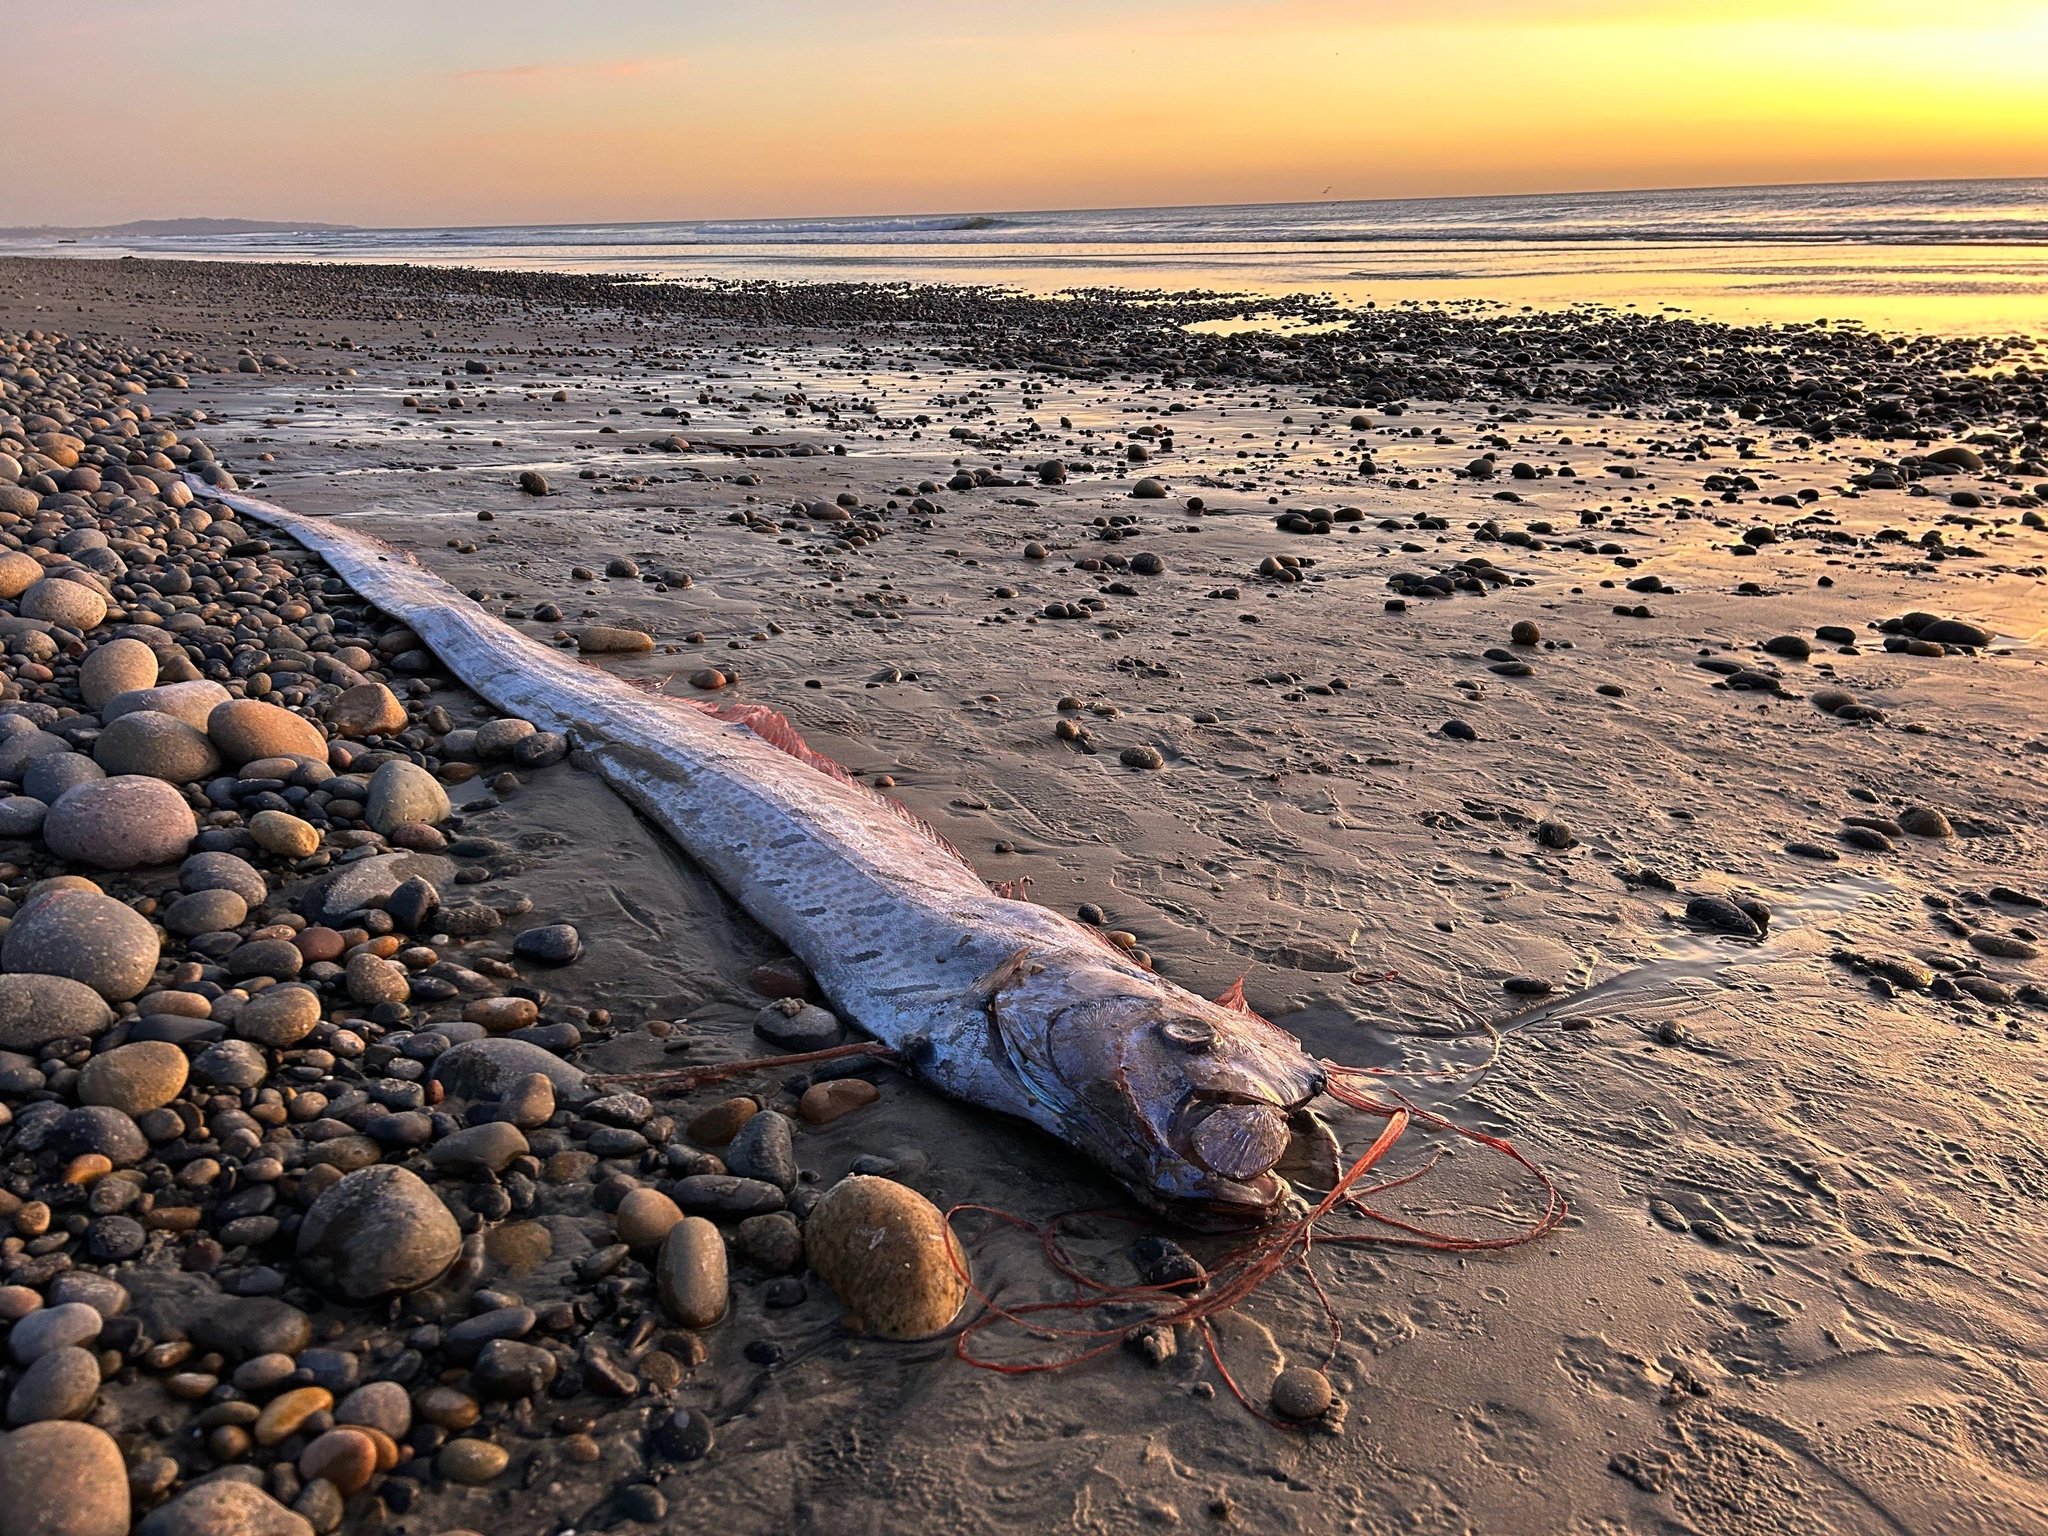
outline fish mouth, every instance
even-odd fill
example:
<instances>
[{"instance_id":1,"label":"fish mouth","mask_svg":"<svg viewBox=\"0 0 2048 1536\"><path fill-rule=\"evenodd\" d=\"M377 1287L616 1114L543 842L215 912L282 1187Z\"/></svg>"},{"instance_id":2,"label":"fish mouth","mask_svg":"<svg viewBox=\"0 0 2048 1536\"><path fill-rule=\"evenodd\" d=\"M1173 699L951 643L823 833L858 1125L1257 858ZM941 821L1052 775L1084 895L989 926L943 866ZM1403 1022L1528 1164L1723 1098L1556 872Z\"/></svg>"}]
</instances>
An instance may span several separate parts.
<instances>
[{"instance_id":1,"label":"fish mouth","mask_svg":"<svg viewBox=\"0 0 2048 1536\"><path fill-rule=\"evenodd\" d=\"M1267 1171L1248 1181L1234 1181L1213 1185L1202 1195L1185 1197L1171 1201L1164 1210L1179 1223L1193 1230L1228 1232L1260 1227L1271 1221L1277 1212L1297 1200L1291 1186L1279 1176Z\"/></svg>"}]
</instances>

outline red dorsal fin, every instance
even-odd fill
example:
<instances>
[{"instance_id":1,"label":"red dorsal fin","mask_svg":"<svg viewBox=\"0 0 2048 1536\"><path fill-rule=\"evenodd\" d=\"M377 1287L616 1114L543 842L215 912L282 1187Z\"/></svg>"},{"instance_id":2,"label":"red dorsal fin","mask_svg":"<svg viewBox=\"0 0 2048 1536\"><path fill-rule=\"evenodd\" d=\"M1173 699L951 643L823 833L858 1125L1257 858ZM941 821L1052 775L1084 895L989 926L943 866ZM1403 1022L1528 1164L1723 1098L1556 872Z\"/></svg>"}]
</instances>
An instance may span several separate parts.
<instances>
[{"instance_id":1,"label":"red dorsal fin","mask_svg":"<svg viewBox=\"0 0 2048 1536\"><path fill-rule=\"evenodd\" d=\"M1260 1021L1266 1022L1247 1001L1244 992L1245 976L1240 976L1234 983L1214 1000L1217 1005Z\"/></svg>"},{"instance_id":2,"label":"red dorsal fin","mask_svg":"<svg viewBox=\"0 0 2048 1536\"><path fill-rule=\"evenodd\" d=\"M901 803L860 782L840 764L808 746L787 716L767 706L754 703L717 704L704 700L682 698L673 701L686 704L727 723L742 727L763 741L823 775L863 791L890 814L917 829L932 842L965 865L968 861L946 838Z\"/></svg>"}]
</instances>

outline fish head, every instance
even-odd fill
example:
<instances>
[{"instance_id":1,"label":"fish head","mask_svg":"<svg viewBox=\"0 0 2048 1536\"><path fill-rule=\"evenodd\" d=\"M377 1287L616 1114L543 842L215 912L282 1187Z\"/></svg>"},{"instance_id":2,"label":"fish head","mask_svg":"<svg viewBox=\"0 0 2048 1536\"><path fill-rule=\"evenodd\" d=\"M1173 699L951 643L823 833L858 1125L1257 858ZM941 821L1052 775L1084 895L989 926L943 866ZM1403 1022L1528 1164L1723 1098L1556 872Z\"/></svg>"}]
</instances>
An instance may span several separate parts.
<instances>
[{"instance_id":1,"label":"fish head","mask_svg":"<svg viewBox=\"0 0 2048 1536\"><path fill-rule=\"evenodd\" d=\"M1254 1016L1214 1003L1113 961L1031 977L1002 999L1001 1014L1014 1018L1020 1009L1038 1013L1043 1029L1031 1031L1040 1056L1031 1074L1042 1097L1057 1092L1061 1122L1143 1202L1178 1219L1206 1226L1263 1222L1291 1200L1291 1188L1273 1170L1289 1146L1291 1113L1324 1091L1324 1071L1291 1035Z\"/></svg>"}]
</instances>

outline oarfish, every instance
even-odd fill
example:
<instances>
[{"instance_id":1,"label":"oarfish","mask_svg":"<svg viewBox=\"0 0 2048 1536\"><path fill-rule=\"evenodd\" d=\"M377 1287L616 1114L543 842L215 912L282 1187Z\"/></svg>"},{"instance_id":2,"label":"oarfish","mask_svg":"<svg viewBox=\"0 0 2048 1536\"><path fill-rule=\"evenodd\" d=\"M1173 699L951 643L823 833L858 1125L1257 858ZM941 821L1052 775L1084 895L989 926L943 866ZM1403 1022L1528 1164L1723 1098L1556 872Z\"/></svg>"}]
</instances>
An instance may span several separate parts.
<instances>
[{"instance_id":1,"label":"oarfish","mask_svg":"<svg viewBox=\"0 0 2048 1536\"><path fill-rule=\"evenodd\" d=\"M645 691L526 637L385 541L345 526L194 482L193 489L287 533L320 556L362 597L411 628L453 673L496 708L573 737L598 773L704 867L733 899L804 961L838 1014L894 1048L919 1079L958 1099L1027 1121L1095 1159L1143 1203L1186 1220L1260 1220L1290 1203L1289 1187L1272 1171L1289 1144L1289 1115L1325 1089L1325 1069L1289 1034L1227 1000L1209 1001L1163 979L1090 928L1035 903L995 894L938 835L899 805L805 748L785 719L762 707L720 711Z\"/></svg>"}]
</instances>

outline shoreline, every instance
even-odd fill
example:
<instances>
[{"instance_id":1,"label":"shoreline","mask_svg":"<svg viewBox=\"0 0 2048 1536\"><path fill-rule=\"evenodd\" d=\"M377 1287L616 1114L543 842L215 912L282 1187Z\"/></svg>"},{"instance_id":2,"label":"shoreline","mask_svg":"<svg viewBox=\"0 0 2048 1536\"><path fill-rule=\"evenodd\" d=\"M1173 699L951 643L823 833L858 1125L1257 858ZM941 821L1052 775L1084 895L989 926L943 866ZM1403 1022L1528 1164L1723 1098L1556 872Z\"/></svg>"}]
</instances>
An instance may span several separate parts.
<instances>
[{"instance_id":1,"label":"shoreline","mask_svg":"<svg viewBox=\"0 0 2048 1536\"><path fill-rule=\"evenodd\" d=\"M470 1486L415 1447L346 1508L341 1529L542 1531L651 1504L733 1530L1254 1528L1594 1527L2034 1530L2041 1475L2019 1449L2048 1426L2027 1376L2045 1341L2024 1272L2044 1244L2011 1135L2039 1121L2041 982L2026 902L2048 893L2032 755L2045 751L2043 375L2004 371L1991 344L1598 317L1375 314L1341 335L1191 337L1177 327L1270 300L1042 301L866 287L663 292L587 278L422 269L0 261L0 335L40 328L99 338L153 375L136 401L186 417L237 482L296 510L358 519L544 642L596 624L644 633L653 649L604 663L671 693L731 695L786 710L813 745L919 813L994 881L1027 877L1047 905L1097 908L1175 980L1215 995L1243 972L1253 1004L1332 1058L1429 1069L1464 1063L1450 1020L1506 1026L1502 1063L1428 1102L1519 1142L1568 1187L1573 1225L1500 1260L1353 1252L1318 1260L1349 1337L1326 1370L1350 1410L1341 1435L1278 1436L1218 1400L1198 1347L1015 1380L846 1333L823 1280L758 1264L731 1211L732 1314L679 1341L638 1255L594 1278L629 1180L651 1191L708 1171L693 1121L746 1087L793 1111L774 1079L655 1102L633 1130L646 1148L558 1182L605 1122L539 1124L531 1213L474 1214L486 1316L523 1308L563 1390L495 1397L445 1342L462 1318L419 1293L390 1340L423 1358L408 1395L467 1393L516 1468ZM441 895L516 888L534 925L574 924L584 953L548 976L545 1028L569 1022L594 1073L751 1055L773 945L589 775L563 762L450 788L488 878ZM1061 1148L881 1074L877 1101L821 1126L795 1117L792 1209L850 1170L890 1173L942 1206L972 1200L1044 1216L1103 1203L1103 1184ZM1262 1393L1285 1364L1319 1364L1326 1330L1311 1294L1278 1283L1229 1325L1231 1367ZM131 1466L161 1444L189 1482L214 1465L204 1437L150 1431L167 1376L131 1359L101 1393ZM1048 1286L1026 1245L968 1232L977 1277L1028 1297ZM464 726L460 693L431 687L405 710L430 759ZM33 493L69 526L124 526L101 485ZM345 1326L335 1349L382 1369L370 1317L325 1295L306 1315ZM149 1290L183 1238L98 1266L71 1233L59 1250ZM1483 1223L1507 1192L1456 1168L1438 1196ZM5 1151L33 1194L62 1170L16 1134ZM251 1250L309 1303L320 1290L270 1236ZM1747 902L1772 911L1766 936L1715 935ZM369 646L374 671L407 685L433 672ZM1101 1231L1087 1254L1122 1275L1129 1238ZM633 1387L613 1397L592 1351L628 1360Z\"/></svg>"}]
</instances>

